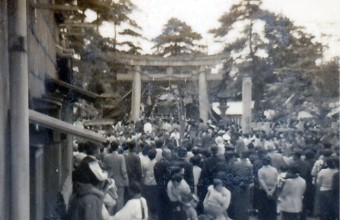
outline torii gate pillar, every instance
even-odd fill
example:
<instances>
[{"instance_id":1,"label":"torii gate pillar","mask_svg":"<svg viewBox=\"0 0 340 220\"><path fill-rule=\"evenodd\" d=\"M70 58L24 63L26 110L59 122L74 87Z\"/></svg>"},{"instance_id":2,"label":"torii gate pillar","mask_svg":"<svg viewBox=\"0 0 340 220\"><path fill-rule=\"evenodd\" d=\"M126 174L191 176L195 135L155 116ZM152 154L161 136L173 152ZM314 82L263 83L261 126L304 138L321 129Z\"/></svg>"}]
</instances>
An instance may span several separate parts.
<instances>
[{"instance_id":1,"label":"torii gate pillar","mask_svg":"<svg viewBox=\"0 0 340 220\"><path fill-rule=\"evenodd\" d=\"M251 130L251 124L252 116L251 112L252 98L252 81L251 77L245 77L243 78L242 87L242 108L243 106L242 115L241 125L242 127L242 133L249 133Z\"/></svg>"},{"instance_id":2,"label":"torii gate pillar","mask_svg":"<svg viewBox=\"0 0 340 220\"><path fill-rule=\"evenodd\" d=\"M210 105L209 102L207 88L206 71L204 67L202 66L201 65L199 76L199 109L200 117L205 123L208 119L208 114Z\"/></svg>"},{"instance_id":3,"label":"torii gate pillar","mask_svg":"<svg viewBox=\"0 0 340 220\"><path fill-rule=\"evenodd\" d=\"M139 66L135 66L134 69L133 78L132 91L131 106L131 110L130 119L136 123L140 118L141 97L141 67Z\"/></svg>"}]
</instances>

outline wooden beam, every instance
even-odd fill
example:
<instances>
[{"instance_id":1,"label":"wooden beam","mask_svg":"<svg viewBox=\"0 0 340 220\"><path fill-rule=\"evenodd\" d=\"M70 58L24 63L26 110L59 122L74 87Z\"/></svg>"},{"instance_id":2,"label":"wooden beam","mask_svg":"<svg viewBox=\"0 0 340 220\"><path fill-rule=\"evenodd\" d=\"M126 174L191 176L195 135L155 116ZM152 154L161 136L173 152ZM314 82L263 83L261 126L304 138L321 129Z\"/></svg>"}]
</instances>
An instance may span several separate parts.
<instances>
[{"instance_id":1,"label":"wooden beam","mask_svg":"<svg viewBox=\"0 0 340 220\"><path fill-rule=\"evenodd\" d=\"M98 25L90 23L62 23L64 24L59 24L60 27L71 27L86 28L96 28Z\"/></svg>"},{"instance_id":2,"label":"wooden beam","mask_svg":"<svg viewBox=\"0 0 340 220\"><path fill-rule=\"evenodd\" d=\"M198 80L198 75L184 74L174 74L170 75L159 73L157 74L152 74L142 75L142 81L182 81L187 80L189 81L194 80ZM120 81L132 81L133 79L133 73L129 73L127 74L117 74L117 80ZM215 81L222 80L223 78L222 74L206 74L207 80L208 81Z\"/></svg>"},{"instance_id":3,"label":"wooden beam","mask_svg":"<svg viewBox=\"0 0 340 220\"><path fill-rule=\"evenodd\" d=\"M78 6L72 5L56 5L40 3L34 3L36 4L31 4L32 7L36 9L45 9L49 10L64 11L76 11L80 10Z\"/></svg>"},{"instance_id":4,"label":"wooden beam","mask_svg":"<svg viewBox=\"0 0 340 220\"><path fill-rule=\"evenodd\" d=\"M104 143L106 140L102 135L90 130L85 129L77 127L73 125L55 118L49 116L30 109L29 112L29 120L32 122L39 124L44 127L45 127L59 131L63 133L69 134L84 138L92 141Z\"/></svg>"},{"instance_id":5,"label":"wooden beam","mask_svg":"<svg viewBox=\"0 0 340 220\"><path fill-rule=\"evenodd\" d=\"M223 59L224 60L230 59L229 54L224 53L213 55L189 55L183 56L167 57L163 57L147 55L132 55L120 53L105 52L104 56L106 57L128 65L137 66L164 66L168 67L185 66L195 66L214 65L223 63Z\"/></svg>"},{"instance_id":6,"label":"wooden beam","mask_svg":"<svg viewBox=\"0 0 340 220\"><path fill-rule=\"evenodd\" d=\"M46 82L55 84L56 85L66 88L74 92L80 97L84 98L85 99L95 100L95 99L99 98L99 95L95 93L85 90L81 88L65 82L50 77L46 77Z\"/></svg>"},{"instance_id":7,"label":"wooden beam","mask_svg":"<svg viewBox=\"0 0 340 220\"><path fill-rule=\"evenodd\" d=\"M83 32L61 32L61 34L68 36L84 36L87 35Z\"/></svg>"}]
</instances>

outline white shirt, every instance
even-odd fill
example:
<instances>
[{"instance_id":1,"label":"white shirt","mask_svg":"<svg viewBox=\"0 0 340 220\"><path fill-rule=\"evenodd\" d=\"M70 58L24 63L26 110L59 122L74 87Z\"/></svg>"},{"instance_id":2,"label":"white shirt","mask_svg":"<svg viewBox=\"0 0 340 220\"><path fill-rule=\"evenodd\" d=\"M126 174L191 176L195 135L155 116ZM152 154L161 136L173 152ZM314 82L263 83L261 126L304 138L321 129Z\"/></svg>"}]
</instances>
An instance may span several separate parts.
<instances>
[{"instance_id":1,"label":"white shirt","mask_svg":"<svg viewBox=\"0 0 340 220\"><path fill-rule=\"evenodd\" d=\"M172 181L169 181L167 187L167 193L170 201L174 202L178 201L182 201L182 195L189 194L191 193L190 187L189 186L185 180L182 180L179 185L179 186L176 187L174 186Z\"/></svg>"},{"instance_id":2,"label":"white shirt","mask_svg":"<svg viewBox=\"0 0 340 220\"><path fill-rule=\"evenodd\" d=\"M146 201L142 196L141 198L135 199L130 199L126 204L120 211L110 218L110 220L144 220L148 219L148 209ZM142 210L144 209L144 218L142 218Z\"/></svg>"},{"instance_id":3,"label":"white shirt","mask_svg":"<svg viewBox=\"0 0 340 220\"><path fill-rule=\"evenodd\" d=\"M157 161L154 159L155 160L150 160L148 157L145 161L144 167L143 165L142 168L142 172L143 182L144 184L149 186L153 185L157 185L154 174L154 167Z\"/></svg>"}]
</instances>

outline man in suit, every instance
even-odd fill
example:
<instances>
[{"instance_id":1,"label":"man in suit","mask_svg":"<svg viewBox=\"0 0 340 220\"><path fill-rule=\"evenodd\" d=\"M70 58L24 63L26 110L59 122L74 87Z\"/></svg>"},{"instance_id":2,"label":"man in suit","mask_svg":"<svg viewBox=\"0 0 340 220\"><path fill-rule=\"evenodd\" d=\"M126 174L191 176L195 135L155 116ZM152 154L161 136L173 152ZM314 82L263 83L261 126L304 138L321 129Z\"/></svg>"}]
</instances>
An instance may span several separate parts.
<instances>
[{"instance_id":1,"label":"man in suit","mask_svg":"<svg viewBox=\"0 0 340 220\"><path fill-rule=\"evenodd\" d=\"M125 160L128 177L130 183L135 182L139 183L141 186L142 182L142 171L140 157L136 154L135 149L135 142L133 141L131 141L127 143L128 151L124 153Z\"/></svg>"},{"instance_id":2,"label":"man in suit","mask_svg":"<svg viewBox=\"0 0 340 220\"><path fill-rule=\"evenodd\" d=\"M91 142L86 142L82 145L85 149L87 156L83 159L81 161L79 165L74 172L73 177L74 184L74 188L73 195L70 201L67 215L67 219L74 220L102 220L103 216L101 211L102 209L103 200L105 193L107 184L107 173L102 170L98 162L97 158L99 154L99 146Z\"/></svg>"},{"instance_id":3,"label":"man in suit","mask_svg":"<svg viewBox=\"0 0 340 220\"><path fill-rule=\"evenodd\" d=\"M120 210L124 205L124 197L125 189L123 189L129 185L127 170L126 167L125 159L123 155L118 154L118 142L114 141L111 144L111 150L110 148L111 153L110 153L104 157L103 163L104 169L108 171L108 173L109 177L114 179L117 187L117 191L118 197L116 208L116 212Z\"/></svg>"},{"instance_id":4,"label":"man in suit","mask_svg":"<svg viewBox=\"0 0 340 220\"><path fill-rule=\"evenodd\" d=\"M162 150L162 159L155 164L154 169L154 173L155 179L157 183L159 199L159 219L166 219L168 214L169 198L168 198L166 190L167 190L167 185L170 179L170 167L172 162L171 160L172 154L170 150L166 148Z\"/></svg>"},{"instance_id":5,"label":"man in suit","mask_svg":"<svg viewBox=\"0 0 340 220\"><path fill-rule=\"evenodd\" d=\"M282 213L282 220L300 220L300 215L302 211L302 204L303 197L306 187L306 182L303 178L299 176L299 167L297 163L291 165L285 179L279 199Z\"/></svg>"}]
</instances>

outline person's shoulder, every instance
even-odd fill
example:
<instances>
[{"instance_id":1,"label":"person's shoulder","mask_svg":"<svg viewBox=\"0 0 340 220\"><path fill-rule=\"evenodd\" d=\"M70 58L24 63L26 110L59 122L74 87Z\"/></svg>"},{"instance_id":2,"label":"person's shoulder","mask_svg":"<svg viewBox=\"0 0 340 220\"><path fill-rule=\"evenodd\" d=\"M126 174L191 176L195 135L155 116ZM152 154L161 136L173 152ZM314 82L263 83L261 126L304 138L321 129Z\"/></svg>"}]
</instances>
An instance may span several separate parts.
<instances>
[{"instance_id":1,"label":"person's shoulder","mask_svg":"<svg viewBox=\"0 0 340 220\"><path fill-rule=\"evenodd\" d=\"M327 173L327 169L321 169L318 174L320 176L325 175Z\"/></svg>"},{"instance_id":2,"label":"person's shoulder","mask_svg":"<svg viewBox=\"0 0 340 220\"><path fill-rule=\"evenodd\" d=\"M105 161L109 161L114 160L115 156L113 153L111 153L104 155L103 161L104 160Z\"/></svg>"},{"instance_id":3,"label":"person's shoulder","mask_svg":"<svg viewBox=\"0 0 340 220\"><path fill-rule=\"evenodd\" d=\"M306 180L300 176L299 175L298 179L300 182L306 184Z\"/></svg>"},{"instance_id":4,"label":"person's shoulder","mask_svg":"<svg viewBox=\"0 0 340 220\"><path fill-rule=\"evenodd\" d=\"M225 187L222 188L223 192L223 193L227 194L231 194L230 190L229 190Z\"/></svg>"}]
</instances>

